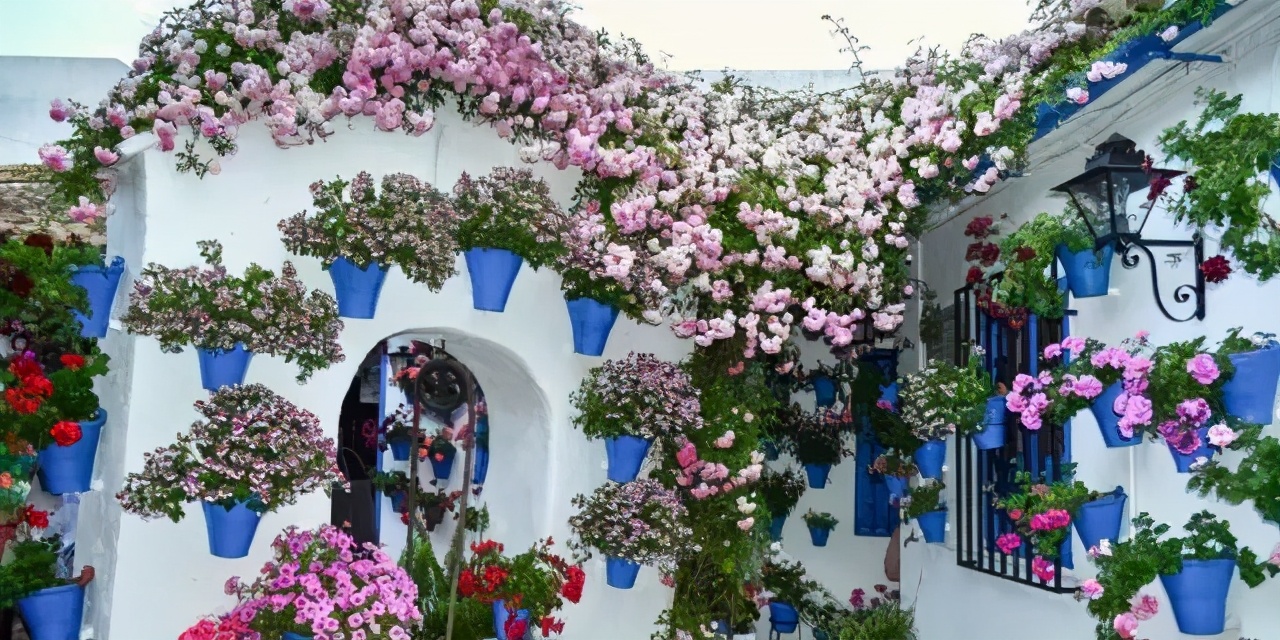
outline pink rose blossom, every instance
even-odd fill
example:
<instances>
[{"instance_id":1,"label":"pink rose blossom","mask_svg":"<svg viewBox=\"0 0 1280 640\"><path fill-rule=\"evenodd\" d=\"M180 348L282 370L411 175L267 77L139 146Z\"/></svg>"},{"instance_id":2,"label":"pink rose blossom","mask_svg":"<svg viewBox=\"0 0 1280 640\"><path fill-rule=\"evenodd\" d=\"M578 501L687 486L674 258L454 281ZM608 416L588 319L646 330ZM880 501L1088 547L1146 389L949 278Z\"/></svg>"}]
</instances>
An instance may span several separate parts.
<instances>
[{"instance_id":1,"label":"pink rose blossom","mask_svg":"<svg viewBox=\"0 0 1280 640\"><path fill-rule=\"evenodd\" d=\"M1240 435L1225 424L1219 424L1209 428L1208 433L1208 439L1212 445L1220 448L1230 446Z\"/></svg>"},{"instance_id":2,"label":"pink rose blossom","mask_svg":"<svg viewBox=\"0 0 1280 640\"><path fill-rule=\"evenodd\" d=\"M1081 105L1086 104L1089 100L1089 94L1087 90L1077 87L1071 87L1066 90L1066 96L1068 100Z\"/></svg>"},{"instance_id":3,"label":"pink rose blossom","mask_svg":"<svg viewBox=\"0 0 1280 640\"><path fill-rule=\"evenodd\" d=\"M1187 372L1198 382L1203 385L1208 385L1217 380L1220 374L1219 368L1211 355L1202 353L1189 360L1186 366Z\"/></svg>"},{"instance_id":4,"label":"pink rose blossom","mask_svg":"<svg viewBox=\"0 0 1280 640\"><path fill-rule=\"evenodd\" d=\"M51 119L57 122L63 122L69 117L72 112L72 110L59 99L55 99L51 101L50 106L49 115Z\"/></svg>"},{"instance_id":5,"label":"pink rose blossom","mask_svg":"<svg viewBox=\"0 0 1280 640\"><path fill-rule=\"evenodd\" d=\"M115 164L119 159L119 155L111 150L100 147L95 147L94 154L96 159L104 166L109 166Z\"/></svg>"},{"instance_id":6,"label":"pink rose blossom","mask_svg":"<svg viewBox=\"0 0 1280 640\"><path fill-rule=\"evenodd\" d=\"M1130 601L1131 607L1131 612L1139 622L1149 620L1157 614L1159 609L1159 602L1155 597L1145 594L1139 594L1134 596Z\"/></svg>"},{"instance_id":7,"label":"pink rose blossom","mask_svg":"<svg viewBox=\"0 0 1280 640\"><path fill-rule=\"evenodd\" d=\"M90 201L84 196L79 196L79 204L70 208L68 211L69 218L76 222L83 223L90 223L103 213L103 208L96 204Z\"/></svg>"},{"instance_id":8,"label":"pink rose blossom","mask_svg":"<svg viewBox=\"0 0 1280 640\"><path fill-rule=\"evenodd\" d=\"M1104 587L1095 579L1090 578L1084 581L1081 585L1080 590L1082 595L1089 600L1096 600L1102 596L1104 592Z\"/></svg>"},{"instance_id":9,"label":"pink rose blossom","mask_svg":"<svg viewBox=\"0 0 1280 640\"><path fill-rule=\"evenodd\" d=\"M67 150L59 145L49 144L45 144L39 148L38 155L44 165L51 170L55 172L64 172L70 169L71 163L69 154Z\"/></svg>"},{"instance_id":10,"label":"pink rose blossom","mask_svg":"<svg viewBox=\"0 0 1280 640\"><path fill-rule=\"evenodd\" d=\"M1113 627L1118 635L1124 640L1134 640L1138 625L1138 621L1136 617L1133 613L1124 613L1117 616L1113 622Z\"/></svg>"}]
</instances>

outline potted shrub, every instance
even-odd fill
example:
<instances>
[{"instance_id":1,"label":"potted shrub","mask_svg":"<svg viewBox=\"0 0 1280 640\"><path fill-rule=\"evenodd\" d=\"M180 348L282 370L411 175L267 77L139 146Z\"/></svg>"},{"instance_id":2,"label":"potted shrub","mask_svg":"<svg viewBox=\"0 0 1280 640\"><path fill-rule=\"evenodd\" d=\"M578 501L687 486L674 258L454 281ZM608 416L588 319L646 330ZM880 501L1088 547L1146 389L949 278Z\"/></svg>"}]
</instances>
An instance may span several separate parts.
<instances>
[{"instance_id":1,"label":"potted shrub","mask_svg":"<svg viewBox=\"0 0 1280 640\"><path fill-rule=\"evenodd\" d=\"M791 562L775 557L767 557L761 571L761 588L772 595L768 603L772 630L782 634L795 633L800 620L800 608L805 607L810 594L825 592L817 581L806 579L806 569L798 562Z\"/></svg>"},{"instance_id":2,"label":"potted shrub","mask_svg":"<svg viewBox=\"0 0 1280 640\"><path fill-rule=\"evenodd\" d=\"M411 175L400 173L383 176L379 190L369 172L359 172L353 180L316 181L310 186L315 212L309 216L305 210L278 223L286 249L297 255L319 258L334 282L339 315L350 318L373 318L388 268L397 264L409 280L426 285L430 291L439 291L447 279L455 273L456 244L453 233L459 219L448 197L425 182Z\"/></svg>"},{"instance_id":3,"label":"potted shrub","mask_svg":"<svg viewBox=\"0 0 1280 640\"><path fill-rule=\"evenodd\" d=\"M907 376L900 397L902 420L912 429L913 435L924 443L914 454L922 476L930 478L941 478L945 454L945 438L954 434L962 436L972 435L982 429L986 402L993 392L989 375L981 369L980 351L963 368L938 360L930 361L925 369Z\"/></svg>"},{"instance_id":4,"label":"potted shrub","mask_svg":"<svg viewBox=\"0 0 1280 640\"><path fill-rule=\"evenodd\" d=\"M684 432L701 429L703 425L698 391L687 374L679 365L659 360L651 354L630 353L625 359L609 361L591 370L570 400L578 411L572 422L590 439L604 439L609 463L608 479L617 482L628 482L636 478L655 438L673 444Z\"/></svg>"},{"instance_id":5,"label":"potted shrub","mask_svg":"<svg viewBox=\"0 0 1280 640\"><path fill-rule=\"evenodd\" d=\"M178 523L185 515L185 503L201 501L208 529L210 552L217 557L238 558L246 556L262 514L296 502L297 496L320 489L328 492L335 483L345 483L336 465L336 448L332 439L326 437L317 417L278 396L263 385L252 384L218 390L208 401L197 401L194 408L203 416L172 444L145 455L143 471L129 474L117 496L125 510L147 519L165 516Z\"/></svg>"},{"instance_id":6,"label":"potted shrub","mask_svg":"<svg viewBox=\"0 0 1280 640\"><path fill-rule=\"evenodd\" d=\"M0 318L20 322L24 332L35 339L38 344L28 345L35 351L83 350L86 346L76 338L101 338L106 336L112 306L124 268L124 260L117 257L106 265L100 247L89 245L73 233L61 240L46 232L33 232L21 238L15 237L0 243L0 264L6 275L0 279Z\"/></svg>"},{"instance_id":7,"label":"potted shrub","mask_svg":"<svg viewBox=\"0 0 1280 640\"><path fill-rule=\"evenodd\" d=\"M874 640L918 640L914 627L914 609L900 607L900 592L888 589L886 585L881 584L873 587L877 594L868 600L865 590L858 588L853 590L848 601L852 608L836 608L825 619L822 627L814 629L814 640L839 640L847 638Z\"/></svg>"},{"instance_id":8,"label":"potted shrub","mask_svg":"<svg viewBox=\"0 0 1280 640\"><path fill-rule=\"evenodd\" d=\"M693 534L686 520L688 513L678 495L654 480L643 479L623 484L606 483L589 496L577 495L571 503L580 511L568 520L576 538L570 545L589 557L592 549L606 555L608 585L619 589L631 589L641 565L653 565L666 572L673 566L680 549Z\"/></svg>"},{"instance_id":9,"label":"potted shrub","mask_svg":"<svg viewBox=\"0 0 1280 640\"><path fill-rule=\"evenodd\" d=\"M793 455L804 468L810 488L821 489L828 483L831 468L839 463L847 452L844 444L842 424L825 411L813 412L806 412L800 409L798 405L793 405L782 410L780 420L783 428L792 434Z\"/></svg>"},{"instance_id":10,"label":"potted shrub","mask_svg":"<svg viewBox=\"0 0 1280 640\"><path fill-rule=\"evenodd\" d=\"M458 576L458 596L479 601L492 607L496 640L520 640L531 629L537 627L563 629L563 623L553 617L566 600L575 604L579 602L585 582L585 571L550 551L551 540L540 540L527 551L515 556L505 557L503 545L489 539L471 545L471 556Z\"/></svg>"},{"instance_id":11,"label":"potted shrub","mask_svg":"<svg viewBox=\"0 0 1280 640\"><path fill-rule=\"evenodd\" d=\"M426 458L431 464L435 481L443 481L447 484L454 464L457 448L450 439L448 435L448 430L441 430L433 436L425 438L418 458Z\"/></svg>"},{"instance_id":12,"label":"potted shrub","mask_svg":"<svg viewBox=\"0 0 1280 640\"><path fill-rule=\"evenodd\" d=\"M762 474L756 490L771 518L770 534L773 541L779 541L786 519L798 502L805 489L805 482L801 475L790 469L778 472L767 469Z\"/></svg>"},{"instance_id":13,"label":"potted shrub","mask_svg":"<svg viewBox=\"0 0 1280 640\"><path fill-rule=\"evenodd\" d=\"M332 525L323 525L316 530L303 530L291 526L272 542L272 556L252 583L242 583L236 577L228 581L226 591L240 600L234 612L263 638L298 640L343 634L347 637L409 637L422 618L416 602L416 588L406 572L388 555L373 545L360 545L349 535ZM354 593L371 595L358 598L350 596Z\"/></svg>"},{"instance_id":14,"label":"potted shrub","mask_svg":"<svg viewBox=\"0 0 1280 640\"><path fill-rule=\"evenodd\" d=\"M1032 478L1029 473L1019 472L1015 479L1021 490L997 500L996 506L1007 513L1018 534L1031 545L1036 556L1051 559L1058 558L1073 522L1086 548L1096 547L1103 540L1118 540L1126 498L1122 488L1106 493L1091 491L1083 482L1073 479L1074 465L1066 464L1060 470L1063 480L1048 482Z\"/></svg>"},{"instance_id":15,"label":"potted shrub","mask_svg":"<svg viewBox=\"0 0 1280 640\"><path fill-rule=\"evenodd\" d=\"M457 501L462 496L460 491L446 493L443 489L435 492L419 493L417 507L427 531L432 531L443 522L446 512L454 511ZM407 514L402 514L402 521L407 520Z\"/></svg>"},{"instance_id":16,"label":"potted shrub","mask_svg":"<svg viewBox=\"0 0 1280 640\"><path fill-rule=\"evenodd\" d=\"M565 215L551 195L549 186L527 169L499 167L486 176L474 178L464 172L452 190L460 221L455 232L459 249L463 252L472 282L473 305L477 310L504 311L512 286L523 263L537 269L554 262L563 251L560 238L566 223Z\"/></svg>"},{"instance_id":17,"label":"potted shrub","mask_svg":"<svg viewBox=\"0 0 1280 640\"><path fill-rule=\"evenodd\" d=\"M1154 430L1167 444L1180 473L1187 473L1200 458L1211 459L1217 449L1208 440L1207 432L1214 416L1225 416L1222 399L1222 389L1226 379L1222 372L1231 370L1228 357L1208 353L1204 347L1204 336L1193 340L1173 343L1157 348L1153 359L1154 363L1148 375L1149 386L1145 394L1151 399Z\"/></svg>"},{"instance_id":18,"label":"potted shrub","mask_svg":"<svg viewBox=\"0 0 1280 640\"><path fill-rule=\"evenodd\" d=\"M130 310L121 318L128 332L156 337L164 351L178 353L185 346L194 346L199 353L202 384L209 391L242 383L253 354L280 356L299 365L298 382L306 381L313 372L345 359L337 338L343 327L333 298L321 291L307 291L290 262L283 265L280 277L256 264L251 264L241 277L230 275L222 264L222 246L214 240L197 243L208 266L173 269L152 262L143 271L130 296Z\"/></svg>"},{"instance_id":19,"label":"potted shrub","mask_svg":"<svg viewBox=\"0 0 1280 640\"><path fill-rule=\"evenodd\" d=\"M883 477L891 495L900 499L906 496L908 492L908 480L919 473L919 468L916 464L912 455L897 449L889 449L875 460L872 465L870 471Z\"/></svg>"},{"instance_id":20,"label":"potted shrub","mask_svg":"<svg viewBox=\"0 0 1280 640\"><path fill-rule=\"evenodd\" d=\"M1256 333L1247 338L1241 337L1241 328L1235 328L1224 338L1217 352L1218 361L1225 355L1234 371L1222 388L1224 408L1230 414L1248 423L1267 425L1273 422L1277 384L1280 379L1280 343L1275 340L1273 334Z\"/></svg>"},{"instance_id":21,"label":"potted shrub","mask_svg":"<svg viewBox=\"0 0 1280 640\"><path fill-rule=\"evenodd\" d=\"M395 461L408 461L413 448L412 443L412 411L402 404L384 418L378 429L379 436L378 445L384 451L389 449ZM419 433L420 439L423 434Z\"/></svg>"},{"instance_id":22,"label":"potted shrub","mask_svg":"<svg viewBox=\"0 0 1280 640\"><path fill-rule=\"evenodd\" d=\"M811 509L804 516L804 520L809 529L813 546L826 547L831 530L838 524L838 520L831 514L826 512L815 512Z\"/></svg>"},{"instance_id":23,"label":"potted shrub","mask_svg":"<svg viewBox=\"0 0 1280 640\"><path fill-rule=\"evenodd\" d=\"M83 616L84 588L94 577L93 567L84 567L79 577L72 579L60 568L63 551L60 537L47 531L49 524L49 513L28 506L21 511L22 519L17 526L17 535L5 555L5 563L0 565L0 608L18 607L33 640L55 640L79 637Z\"/></svg>"},{"instance_id":24,"label":"potted shrub","mask_svg":"<svg viewBox=\"0 0 1280 640\"><path fill-rule=\"evenodd\" d=\"M0 558L4 557L6 545L15 538L18 529L25 521L27 513L27 497L31 489L30 477L34 462L28 444L15 442L10 444L0 439Z\"/></svg>"},{"instance_id":25,"label":"potted shrub","mask_svg":"<svg viewBox=\"0 0 1280 640\"><path fill-rule=\"evenodd\" d=\"M374 488L390 498L392 509L399 514L405 510L405 494L409 486L409 478L404 472L400 471L389 472L380 470L370 479Z\"/></svg>"},{"instance_id":26,"label":"potted shrub","mask_svg":"<svg viewBox=\"0 0 1280 640\"><path fill-rule=\"evenodd\" d=\"M1075 229L1075 224L1062 216L1041 213L1000 240L1000 254L1003 259L1004 270L992 283L992 299L1007 307L1023 309L1040 317L1051 319L1062 318L1065 306L1065 299L1057 281L1050 273L1055 256L1062 252L1070 253L1070 248L1080 246L1078 234L1071 234L1071 241L1065 249L1060 250L1059 245L1064 243L1067 227ZM1081 250L1092 249L1091 239Z\"/></svg>"},{"instance_id":27,"label":"potted shrub","mask_svg":"<svg viewBox=\"0 0 1280 640\"><path fill-rule=\"evenodd\" d=\"M918 523L927 543L944 543L947 523L947 509L941 496L946 486L939 480L926 479L912 489L910 496L902 499L903 518L909 521L913 520Z\"/></svg>"}]
</instances>

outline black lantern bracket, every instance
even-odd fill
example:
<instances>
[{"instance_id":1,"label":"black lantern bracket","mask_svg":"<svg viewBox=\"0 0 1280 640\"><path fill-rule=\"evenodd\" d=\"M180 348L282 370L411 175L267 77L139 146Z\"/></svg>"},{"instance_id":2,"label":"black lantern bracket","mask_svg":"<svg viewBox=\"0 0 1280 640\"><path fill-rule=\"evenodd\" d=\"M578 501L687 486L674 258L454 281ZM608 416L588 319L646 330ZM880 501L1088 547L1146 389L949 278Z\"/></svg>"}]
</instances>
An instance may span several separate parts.
<instances>
[{"instance_id":1,"label":"black lantern bracket","mask_svg":"<svg viewBox=\"0 0 1280 640\"><path fill-rule=\"evenodd\" d=\"M1127 206L1129 196L1134 192L1149 188L1153 177L1173 178L1185 172L1151 167L1145 153L1137 148L1134 142L1118 134L1114 134L1096 148L1095 154L1086 161L1085 171L1071 180L1053 188L1054 192L1065 193L1095 240L1095 251L1112 246L1125 269L1134 269L1143 263L1143 254L1151 272L1152 291L1158 308L1165 317L1174 322L1203 320L1206 314L1206 283L1201 266L1204 260L1203 238L1197 232L1188 240L1143 238L1143 231L1157 199L1151 199L1138 207L1141 213L1128 213ZM1190 314L1174 315L1166 304L1160 281L1160 266L1153 249L1190 249L1193 256L1192 266L1194 274L1192 282L1180 284L1172 292L1172 302L1180 309L1190 309ZM1183 264L1181 252L1169 253L1171 266L1177 267Z\"/></svg>"}]
</instances>

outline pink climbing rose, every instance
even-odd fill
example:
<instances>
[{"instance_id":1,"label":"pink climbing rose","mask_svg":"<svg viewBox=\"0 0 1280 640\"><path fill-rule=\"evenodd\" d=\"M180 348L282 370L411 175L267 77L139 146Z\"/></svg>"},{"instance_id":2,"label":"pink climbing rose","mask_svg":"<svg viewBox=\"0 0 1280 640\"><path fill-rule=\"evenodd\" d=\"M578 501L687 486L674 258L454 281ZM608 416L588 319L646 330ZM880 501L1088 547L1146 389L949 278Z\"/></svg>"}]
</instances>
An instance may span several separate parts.
<instances>
[{"instance_id":1,"label":"pink climbing rose","mask_svg":"<svg viewBox=\"0 0 1280 640\"><path fill-rule=\"evenodd\" d=\"M1211 355L1202 353L1195 356L1189 360L1186 367L1189 374L1198 382L1203 385L1208 385L1217 380L1220 374L1219 368Z\"/></svg>"},{"instance_id":2,"label":"pink climbing rose","mask_svg":"<svg viewBox=\"0 0 1280 640\"><path fill-rule=\"evenodd\" d=\"M1136 617L1133 613L1124 613L1117 616L1113 622L1113 626L1117 634L1124 640L1131 640L1135 638L1138 625L1138 621Z\"/></svg>"},{"instance_id":3,"label":"pink climbing rose","mask_svg":"<svg viewBox=\"0 0 1280 640\"><path fill-rule=\"evenodd\" d=\"M1101 597L1104 592L1104 587L1095 579L1090 578L1086 580L1081 584L1080 591L1082 596L1090 600L1095 600Z\"/></svg>"}]
</instances>

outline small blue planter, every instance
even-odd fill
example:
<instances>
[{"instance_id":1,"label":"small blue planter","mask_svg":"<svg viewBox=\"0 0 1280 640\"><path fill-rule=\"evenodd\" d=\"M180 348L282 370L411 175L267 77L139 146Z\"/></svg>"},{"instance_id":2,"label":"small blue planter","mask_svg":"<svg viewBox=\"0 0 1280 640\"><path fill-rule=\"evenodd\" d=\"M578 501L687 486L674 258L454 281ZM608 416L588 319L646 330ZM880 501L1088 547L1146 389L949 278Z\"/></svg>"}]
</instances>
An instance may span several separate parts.
<instances>
[{"instance_id":1,"label":"small blue planter","mask_svg":"<svg viewBox=\"0 0 1280 640\"><path fill-rule=\"evenodd\" d=\"M979 450L989 450L1001 448L1005 445L1006 407L1005 397L997 396L988 399L984 416L984 427L982 431L972 436L972 440Z\"/></svg>"},{"instance_id":2,"label":"small blue planter","mask_svg":"<svg viewBox=\"0 0 1280 640\"><path fill-rule=\"evenodd\" d=\"M634 436L626 435L613 438L606 438L605 443L608 462L607 476L609 480L621 483L630 482L635 480L648 454L652 441Z\"/></svg>"},{"instance_id":3,"label":"small blue planter","mask_svg":"<svg viewBox=\"0 0 1280 640\"><path fill-rule=\"evenodd\" d=\"M812 384L815 396L815 406L819 408L831 407L835 401L835 383L829 376L818 376L813 379Z\"/></svg>"},{"instance_id":4,"label":"small blue planter","mask_svg":"<svg viewBox=\"0 0 1280 640\"><path fill-rule=\"evenodd\" d=\"M402 490L397 490L388 494L392 509L396 513L403 513L405 510L406 492Z\"/></svg>"},{"instance_id":5,"label":"small blue planter","mask_svg":"<svg viewBox=\"0 0 1280 640\"><path fill-rule=\"evenodd\" d=\"M1111 266L1114 251L1111 246L1104 247L1100 254L1091 249L1078 252L1071 252L1063 245L1059 245L1056 250L1057 257L1063 265L1071 293L1076 298L1100 297L1108 295Z\"/></svg>"},{"instance_id":6,"label":"small blue planter","mask_svg":"<svg viewBox=\"0 0 1280 640\"><path fill-rule=\"evenodd\" d=\"M941 509L936 511L923 514L916 518L924 537L926 543L943 543L945 540L945 535L947 520L947 509Z\"/></svg>"},{"instance_id":7,"label":"small blue planter","mask_svg":"<svg viewBox=\"0 0 1280 640\"><path fill-rule=\"evenodd\" d=\"M487 477L487 472L489 464L490 455L487 447L476 447L472 483L476 485L483 485Z\"/></svg>"},{"instance_id":8,"label":"small blue planter","mask_svg":"<svg viewBox=\"0 0 1280 640\"><path fill-rule=\"evenodd\" d=\"M807 475L809 487L816 489L824 489L829 480L829 476L832 465L828 464L805 464L804 467Z\"/></svg>"},{"instance_id":9,"label":"small blue planter","mask_svg":"<svg viewBox=\"0 0 1280 640\"><path fill-rule=\"evenodd\" d=\"M314 635L303 635L298 633L292 632L284 632L280 640L314 640Z\"/></svg>"},{"instance_id":10,"label":"small blue planter","mask_svg":"<svg viewBox=\"0 0 1280 640\"><path fill-rule=\"evenodd\" d=\"M782 535L787 517L786 515L773 515L771 521L769 530L771 541L776 542L780 541L782 539Z\"/></svg>"},{"instance_id":11,"label":"small blue planter","mask_svg":"<svg viewBox=\"0 0 1280 640\"><path fill-rule=\"evenodd\" d=\"M766 461L775 461L779 459L780 455L780 451L776 443L770 440L764 440L761 444Z\"/></svg>"},{"instance_id":12,"label":"small blue planter","mask_svg":"<svg viewBox=\"0 0 1280 640\"><path fill-rule=\"evenodd\" d=\"M81 336L87 338L102 338L106 336L113 304L125 265L123 258L115 257L109 266L93 265L80 267L72 272L71 282L86 291L88 302L87 316L79 310L73 310L74 316L81 326Z\"/></svg>"},{"instance_id":13,"label":"small blue planter","mask_svg":"<svg viewBox=\"0 0 1280 640\"><path fill-rule=\"evenodd\" d=\"M881 395L879 399L887 402L897 407L898 401L898 397L899 387L897 382L894 382L888 385L880 387Z\"/></svg>"},{"instance_id":14,"label":"small blue planter","mask_svg":"<svg viewBox=\"0 0 1280 640\"><path fill-rule=\"evenodd\" d=\"M1190 454L1183 454L1178 451L1168 444L1169 449L1179 473L1189 473L1191 465L1194 464L1197 458L1201 457L1212 459L1218 448L1214 447L1209 444L1207 435L1208 429L1206 426L1199 429L1199 435L1203 445Z\"/></svg>"},{"instance_id":15,"label":"small blue planter","mask_svg":"<svg viewBox=\"0 0 1280 640\"><path fill-rule=\"evenodd\" d=\"M799 618L798 611L791 605L787 603L774 601L769 603L769 610L770 614L769 621L773 631L784 634L796 632L799 622Z\"/></svg>"},{"instance_id":16,"label":"small blue planter","mask_svg":"<svg viewBox=\"0 0 1280 640\"><path fill-rule=\"evenodd\" d=\"M248 508L243 501L229 510L215 503L202 502L206 523L210 552L214 557L229 558L242 558L247 556L261 518L260 514Z\"/></svg>"},{"instance_id":17,"label":"small blue planter","mask_svg":"<svg viewBox=\"0 0 1280 640\"><path fill-rule=\"evenodd\" d=\"M573 334L574 352L579 354L598 357L602 355L612 329L620 311L615 307L590 298L580 298L572 300L565 299L570 319Z\"/></svg>"},{"instance_id":18,"label":"small blue planter","mask_svg":"<svg viewBox=\"0 0 1280 640\"><path fill-rule=\"evenodd\" d=\"M231 351L197 348L202 384L202 388L214 393L224 386L232 386L243 384L250 362L254 354L246 349L242 343L238 343Z\"/></svg>"},{"instance_id":19,"label":"small blue planter","mask_svg":"<svg viewBox=\"0 0 1280 640\"><path fill-rule=\"evenodd\" d=\"M107 412L99 407L97 415L91 420L79 422L82 434L81 439L69 446L65 447L53 444L40 451L38 455L39 476L42 489L48 493L55 495L74 493L81 493L89 491L93 474L94 463L102 429L107 418Z\"/></svg>"},{"instance_id":20,"label":"small blue planter","mask_svg":"<svg viewBox=\"0 0 1280 640\"><path fill-rule=\"evenodd\" d=\"M1280 188L1280 155L1277 155L1273 160L1269 168L1269 171L1273 181Z\"/></svg>"},{"instance_id":21,"label":"small blue planter","mask_svg":"<svg viewBox=\"0 0 1280 640\"><path fill-rule=\"evenodd\" d=\"M1090 409L1098 424L1103 440L1107 447L1114 448L1133 446L1141 443L1142 439L1140 433L1128 438L1123 437L1119 429L1120 416L1114 412L1114 402L1123 392L1123 386L1121 382L1117 382L1107 387L1090 405Z\"/></svg>"},{"instance_id":22,"label":"small blue planter","mask_svg":"<svg viewBox=\"0 0 1280 640\"><path fill-rule=\"evenodd\" d=\"M610 556L606 558L606 581L609 586L618 589L631 589L635 584L641 565L628 559L620 558Z\"/></svg>"},{"instance_id":23,"label":"small blue planter","mask_svg":"<svg viewBox=\"0 0 1280 640\"><path fill-rule=\"evenodd\" d=\"M1127 496L1122 487L1118 486L1112 493L1083 505L1073 516L1073 524L1086 550L1099 545L1101 540L1118 541L1124 517Z\"/></svg>"},{"instance_id":24,"label":"small blue planter","mask_svg":"<svg viewBox=\"0 0 1280 640\"><path fill-rule=\"evenodd\" d=\"M917 449L913 456L922 477L934 479L942 479L942 467L944 466L946 449L944 441L940 440L930 440Z\"/></svg>"},{"instance_id":25,"label":"small blue planter","mask_svg":"<svg viewBox=\"0 0 1280 640\"><path fill-rule=\"evenodd\" d=\"M890 475L884 475L884 480L891 496L902 498L908 496L908 478L900 476Z\"/></svg>"},{"instance_id":26,"label":"small blue planter","mask_svg":"<svg viewBox=\"0 0 1280 640\"><path fill-rule=\"evenodd\" d=\"M339 316L358 319L371 319L375 315L378 301L388 269L375 262L363 268L340 256L327 268L335 288Z\"/></svg>"},{"instance_id":27,"label":"small blue planter","mask_svg":"<svg viewBox=\"0 0 1280 640\"><path fill-rule=\"evenodd\" d=\"M811 526L808 527L810 534L812 544L817 547L824 547L827 545L831 529L827 528L818 528Z\"/></svg>"},{"instance_id":28,"label":"small blue planter","mask_svg":"<svg viewBox=\"0 0 1280 640\"><path fill-rule=\"evenodd\" d=\"M1159 576L1168 596L1180 632L1191 635L1219 635L1225 629L1226 602L1236 565L1234 557L1211 560L1182 559L1182 570L1177 574Z\"/></svg>"},{"instance_id":29,"label":"small blue planter","mask_svg":"<svg viewBox=\"0 0 1280 640\"><path fill-rule=\"evenodd\" d=\"M504 310L513 285L523 263L523 258L510 251L502 249L474 248L464 252L465 259L471 279L472 289L473 307L478 310L500 312Z\"/></svg>"},{"instance_id":30,"label":"small blue planter","mask_svg":"<svg viewBox=\"0 0 1280 640\"><path fill-rule=\"evenodd\" d=\"M1270 347L1246 353L1232 354L1228 357L1236 370L1231 380L1223 386L1223 397L1226 410L1232 415L1246 422L1268 426L1272 422L1278 382L1280 382L1280 346L1271 343Z\"/></svg>"},{"instance_id":31,"label":"small blue planter","mask_svg":"<svg viewBox=\"0 0 1280 640\"><path fill-rule=\"evenodd\" d=\"M500 600L493 602L493 609L495 633L496 640L523 640L519 638L508 639L506 634L505 627L506 623L510 616L510 613L505 606L505 601ZM516 611L516 619L529 621L530 616L530 612L526 609L520 609ZM528 630L532 630L531 622Z\"/></svg>"},{"instance_id":32,"label":"small blue planter","mask_svg":"<svg viewBox=\"0 0 1280 640\"><path fill-rule=\"evenodd\" d=\"M71 584L41 590L19 600L17 604L31 636L31 640L79 640L83 615L84 591L79 585Z\"/></svg>"},{"instance_id":33,"label":"small blue planter","mask_svg":"<svg viewBox=\"0 0 1280 640\"><path fill-rule=\"evenodd\" d=\"M449 480L456 456L456 452L445 455L443 460L436 460L434 456L431 456L430 459L434 477L438 480L447 482Z\"/></svg>"},{"instance_id":34,"label":"small blue planter","mask_svg":"<svg viewBox=\"0 0 1280 640\"><path fill-rule=\"evenodd\" d=\"M411 447L411 441L408 437L392 439L387 441L388 447L392 454L394 460L399 461L406 461L409 459Z\"/></svg>"}]
</instances>

